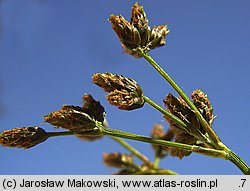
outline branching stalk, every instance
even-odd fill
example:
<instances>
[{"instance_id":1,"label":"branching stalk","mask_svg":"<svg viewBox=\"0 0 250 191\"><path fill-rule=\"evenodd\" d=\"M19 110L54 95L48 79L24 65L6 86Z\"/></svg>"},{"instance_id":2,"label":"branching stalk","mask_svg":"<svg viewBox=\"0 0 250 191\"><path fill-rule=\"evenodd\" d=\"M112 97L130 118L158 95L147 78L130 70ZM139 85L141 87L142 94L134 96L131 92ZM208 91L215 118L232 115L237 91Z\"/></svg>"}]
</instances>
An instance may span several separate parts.
<instances>
[{"instance_id":1,"label":"branching stalk","mask_svg":"<svg viewBox=\"0 0 250 191\"><path fill-rule=\"evenodd\" d=\"M141 49L140 48L140 52L143 57L149 62L166 81L173 87L184 100L189 106L192 110L194 110L197 117L202 125L205 129L211 139L218 148L223 149L223 144L220 144L221 142L218 136L213 130L210 126L202 116L199 111L189 98L184 92L175 82L155 61L148 53L146 53Z\"/></svg>"},{"instance_id":2,"label":"branching stalk","mask_svg":"<svg viewBox=\"0 0 250 191\"><path fill-rule=\"evenodd\" d=\"M174 148L182 149L198 153L204 155L216 158L219 158L228 159L228 156L226 152L222 150L217 150L208 148L204 148L200 146L183 144L169 141L161 140L139 135L125 132L113 129L107 128L103 128L101 132L105 135L123 138L135 140L143 142L145 142L162 146Z\"/></svg>"},{"instance_id":3,"label":"branching stalk","mask_svg":"<svg viewBox=\"0 0 250 191\"><path fill-rule=\"evenodd\" d=\"M146 53L141 49L140 48L140 53L157 71L178 93L184 100L195 113L200 122L208 134L213 143L213 144L210 145L215 145L217 149L223 150L227 153L228 157L223 158L229 160L233 163L245 174L250 174L250 169L249 165L245 163L245 161L240 158L237 154L232 151L222 143L219 137L203 117L199 111L193 103L180 87L176 84L174 80L160 67L148 53ZM162 112L162 108L161 110L160 108L155 106L147 97L144 97L147 102L148 103L152 106L154 107L161 112ZM184 125L177 120L175 122L183 127L182 125ZM201 155L203 151L199 151ZM206 155L209 152L205 151ZM170 115L169 117L173 120Z\"/></svg>"},{"instance_id":4,"label":"branching stalk","mask_svg":"<svg viewBox=\"0 0 250 191\"><path fill-rule=\"evenodd\" d=\"M115 140L117 141L135 155L146 164L148 164L152 165L152 163L142 154L131 146L128 146L129 144L122 140L117 138L118 137L123 138L140 141L167 147L182 149L190 151L207 156L208 156L216 158L220 158L231 161L234 164L246 175L250 175L250 168L248 164L235 153L229 149L228 148L224 150L218 150L209 148L205 148L200 146L183 144L169 141L161 140L139 135L121 131L104 127L99 124L97 128L100 128L93 133L93 132L90 134L106 135L110 136ZM64 136L66 136L80 134L79 132L71 131L65 131L63 132L49 132L47 133L49 137ZM155 162L156 166L158 162L158 158ZM84 134L84 132L81 134L86 135L86 131Z\"/></svg>"},{"instance_id":5,"label":"branching stalk","mask_svg":"<svg viewBox=\"0 0 250 191\"><path fill-rule=\"evenodd\" d=\"M103 134L106 135L118 137L135 140L143 142L145 142L162 146L170 147L175 148L182 149L190 151L207 156L209 156L215 158L221 158L227 160L229 160L237 166L243 173L247 175L250 174L250 168L248 164L236 154L232 151L228 149L226 150L218 150L209 148L205 148L200 146L183 144L169 141L155 139L148 137L130 133L125 132L108 128L104 128L106 129L103 129Z\"/></svg>"}]
</instances>

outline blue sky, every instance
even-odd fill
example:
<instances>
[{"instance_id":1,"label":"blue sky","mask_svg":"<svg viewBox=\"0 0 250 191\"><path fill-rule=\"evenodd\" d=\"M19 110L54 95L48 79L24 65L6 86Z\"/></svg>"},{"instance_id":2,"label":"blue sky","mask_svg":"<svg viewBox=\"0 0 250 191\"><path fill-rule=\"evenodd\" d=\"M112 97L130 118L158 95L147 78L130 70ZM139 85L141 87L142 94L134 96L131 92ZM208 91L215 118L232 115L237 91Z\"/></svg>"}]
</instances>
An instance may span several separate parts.
<instances>
[{"instance_id":1,"label":"blue sky","mask_svg":"<svg viewBox=\"0 0 250 191\"><path fill-rule=\"evenodd\" d=\"M97 72L110 72L124 75L134 79L141 85L145 94L161 105L164 97L170 92L176 95L172 88L157 74L145 60L137 59L123 53L117 37L107 20L110 14L121 14L129 20L134 1L121 1L109 0L105 1L27 0L1 0L0 5L0 107L0 131L16 127L31 126L40 126L49 131L57 131L51 125L43 123L43 116L52 111L58 110L63 104L80 105L83 93L90 93L103 104L106 110L109 123L112 128L145 135L149 135L152 125L158 122L168 128L168 124L163 119L161 114L146 105L142 109L131 111L120 111L116 107L109 105L105 98L105 93L98 87L91 83L91 75ZM167 45L149 52L155 59L176 81L189 95L195 89L200 88L208 94L214 108L214 112L218 116L214 123L214 128L224 143L250 163L250 144L249 139L250 129L248 121L250 117L249 106L250 90L249 86L250 56L250 11L250 2L246 0L236 1L201 1L197 0L183 1L168 1L138 1L144 6L151 26L168 23L171 32L167 37ZM107 137L99 141L93 142L84 142L75 137L56 137L49 140L33 148L26 150L0 147L0 174L111 174L117 170L105 166L102 162L102 152L127 151ZM174 170L181 174L242 174L231 162L194 154L181 160L169 156L160 162L161 167ZM127 141L153 160L153 153L150 145L133 141Z\"/></svg>"}]
</instances>

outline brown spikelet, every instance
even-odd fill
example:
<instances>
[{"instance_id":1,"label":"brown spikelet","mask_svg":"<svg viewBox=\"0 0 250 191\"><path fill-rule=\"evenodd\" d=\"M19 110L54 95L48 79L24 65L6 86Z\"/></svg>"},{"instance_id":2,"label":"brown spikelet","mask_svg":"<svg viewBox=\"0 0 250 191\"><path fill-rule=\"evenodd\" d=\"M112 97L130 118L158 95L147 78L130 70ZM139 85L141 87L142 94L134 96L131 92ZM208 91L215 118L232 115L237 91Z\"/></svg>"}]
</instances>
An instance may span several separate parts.
<instances>
[{"instance_id":1,"label":"brown spikelet","mask_svg":"<svg viewBox=\"0 0 250 191\"><path fill-rule=\"evenodd\" d=\"M165 105L171 113L178 117L179 118L183 121L187 123L192 125L193 126L198 129L200 129L200 124L197 118L196 117L195 113L190 109L184 101L185 100L179 99L175 97L170 93L169 93L165 99L163 101Z\"/></svg>"},{"instance_id":2,"label":"brown spikelet","mask_svg":"<svg viewBox=\"0 0 250 191\"><path fill-rule=\"evenodd\" d=\"M83 105L82 107L78 106L64 105L60 110L52 112L45 116L44 117L45 122L47 122L54 126L58 128L63 128L71 131L75 131L75 135L81 139L83 140L92 141L102 138L102 137L101 133L97 127L97 124L102 124L104 127L105 117L106 113L103 107L100 103L100 102L95 100L90 94L85 94L82 99L83 99Z\"/></svg>"},{"instance_id":3,"label":"brown spikelet","mask_svg":"<svg viewBox=\"0 0 250 191\"><path fill-rule=\"evenodd\" d=\"M83 105L82 107L85 111L87 113L93 118L98 121L102 123L104 123L105 119L106 112L105 112L104 108L100 103L100 102L95 100L90 94L85 94L82 99L84 104ZM99 139L103 137L104 136L98 136L100 135L95 136L91 135L91 136L86 135L82 135L80 134L76 136L82 140L89 141L94 141Z\"/></svg>"},{"instance_id":4,"label":"brown spikelet","mask_svg":"<svg viewBox=\"0 0 250 191\"><path fill-rule=\"evenodd\" d=\"M154 26L152 30L151 29L150 38L148 42L148 49L152 49L163 46L166 44L166 36L170 31L168 29L167 25L163 25L159 26Z\"/></svg>"},{"instance_id":5,"label":"brown spikelet","mask_svg":"<svg viewBox=\"0 0 250 191\"><path fill-rule=\"evenodd\" d=\"M143 6L139 5L135 3L132 8L132 12L130 22L126 21L121 15L115 16L117 15L111 15L109 19L113 29L116 33L123 47L125 52L137 58L141 58L142 57L137 48L142 48L146 53L152 49L165 45L166 41L166 35L170 32L166 24L161 26L153 27L152 31L148 24L148 20L145 12Z\"/></svg>"},{"instance_id":6,"label":"brown spikelet","mask_svg":"<svg viewBox=\"0 0 250 191\"><path fill-rule=\"evenodd\" d=\"M136 49L141 42L141 38L139 32L136 27L135 27L132 25L120 15L114 16L116 15L111 15L109 19L109 20L112 24L112 27L118 36L123 47L125 52L137 58L140 58L141 56L141 55L137 53Z\"/></svg>"},{"instance_id":7,"label":"brown spikelet","mask_svg":"<svg viewBox=\"0 0 250 191\"><path fill-rule=\"evenodd\" d=\"M165 105L172 114L173 114L179 118L187 124L189 128L188 131L184 131L175 123L170 119L166 118L170 125L170 130L171 128L175 135L175 142L187 144L191 145L195 145L196 144L198 140L193 134L197 133L197 129L200 131L202 131L201 125L196 117L195 113L191 110L183 99L179 99L175 97L171 94L168 94L166 98L163 100ZM186 151L181 149L173 148L166 148L170 153L172 156L176 156L180 158L180 159L184 157L184 156L188 156L192 153L190 151Z\"/></svg>"},{"instance_id":8,"label":"brown spikelet","mask_svg":"<svg viewBox=\"0 0 250 191\"><path fill-rule=\"evenodd\" d=\"M100 102L95 100L90 94L85 94L82 99L84 104L83 107L82 107L86 114L87 113L88 113L90 117L95 119L96 120L100 122L102 122L104 121L106 112L105 112L104 108L100 103Z\"/></svg>"},{"instance_id":9,"label":"brown spikelet","mask_svg":"<svg viewBox=\"0 0 250 191\"><path fill-rule=\"evenodd\" d=\"M45 116L44 117L45 122L47 122L54 126L59 128L59 127L73 131L80 131L88 129L92 129L95 127L95 123L94 119L89 116L90 115L86 113L84 109L78 106L76 106L64 105L60 110L53 112L52 112Z\"/></svg>"},{"instance_id":10,"label":"brown spikelet","mask_svg":"<svg viewBox=\"0 0 250 191\"><path fill-rule=\"evenodd\" d=\"M141 43L140 41L140 46L142 47L146 46L150 37L150 28L148 24L148 20L145 12L143 8L143 6L139 6L137 2L133 5L132 9L131 18L131 19L130 23L137 29L140 35Z\"/></svg>"},{"instance_id":11,"label":"brown spikelet","mask_svg":"<svg viewBox=\"0 0 250 191\"><path fill-rule=\"evenodd\" d=\"M124 110L131 110L135 109L140 108L144 105L144 99L142 98L143 92L142 90L135 80L119 75L108 73L98 73L93 75L92 79L94 84L98 85L100 87L105 91L110 93L106 97L110 104L117 106L119 109Z\"/></svg>"},{"instance_id":12,"label":"brown spikelet","mask_svg":"<svg viewBox=\"0 0 250 191\"><path fill-rule=\"evenodd\" d=\"M20 148L26 148L24 149L30 148L37 145L38 144L44 142L48 137L48 135L42 128L38 127L23 127L21 128L15 128L10 130L6 130L1 133L0 136L0 143L2 146Z\"/></svg>"},{"instance_id":13,"label":"brown spikelet","mask_svg":"<svg viewBox=\"0 0 250 191\"><path fill-rule=\"evenodd\" d=\"M78 106L76 106L64 105L60 110L52 112L45 116L44 117L45 122L47 122L58 128L60 127L72 131L78 131L80 132L84 130L92 130L96 127L96 123L98 122L103 123L105 119L105 111L103 107L100 103L100 102L95 100L91 95L87 94L83 96L83 100L84 104L82 107ZM79 135L80 137L84 137L84 135Z\"/></svg>"},{"instance_id":14,"label":"brown spikelet","mask_svg":"<svg viewBox=\"0 0 250 191\"><path fill-rule=\"evenodd\" d=\"M197 107L204 118L211 126L215 117L213 113L213 108L206 94L199 89L197 89L192 93L191 97L193 100L194 105Z\"/></svg>"}]
</instances>

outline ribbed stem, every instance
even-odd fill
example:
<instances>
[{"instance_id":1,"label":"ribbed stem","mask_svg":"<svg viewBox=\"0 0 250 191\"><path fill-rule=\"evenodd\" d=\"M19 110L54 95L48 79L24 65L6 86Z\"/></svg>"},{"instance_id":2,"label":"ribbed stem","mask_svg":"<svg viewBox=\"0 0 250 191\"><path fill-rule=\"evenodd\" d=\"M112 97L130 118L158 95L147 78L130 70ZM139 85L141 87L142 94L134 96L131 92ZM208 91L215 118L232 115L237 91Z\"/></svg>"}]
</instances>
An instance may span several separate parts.
<instances>
[{"instance_id":1,"label":"ribbed stem","mask_svg":"<svg viewBox=\"0 0 250 191\"><path fill-rule=\"evenodd\" d=\"M246 175L250 175L250 166L241 158L235 153L232 151L228 149L227 151L229 156L229 157L228 161L229 160L234 164Z\"/></svg>"},{"instance_id":2,"label":"ribbed stem","mask_svg":"<svg viewBox=\"0 0 250 191\"><path fill-rule=\"evenodd\" d=\"M241 158L235 153L229 149L224 145L221 143L224 150L219 150L207 148L202 147L194 145L190 145L179 143L168 141L155 139L148 137L130 133L125 132L104 127L99 124L99 128L91 132L85 132L87 133L82 132L83 135L91 135L89 134L96 135L94 134L102 135L106 135L110 136L115 140L119 141L119 143L129 150L139 158L146 163L152 165L152 163L143 155L138 151L132 147L130 146L129 148L128 143L119 139L117 139L117 137L135 140L149 143L167 147L182 149L198 153L204 155L216 158L220 158L225 159L230 161L238 167L244 174L249 175L250 175L250 166ZM47 132L48 137L62 136L66 136L80 134L79 132L71 131L66 131L62 132ZM158 162L158 158L155 162L156 166Z\"/></svg>"},{"instance_id":3,"label":"ribbed stem","mask_svg":"<svg viewBox=\"0 0 250 191\"><path fill-rule=\"evenodd\" d=\"M47 132L47 136L50 137L64 136L77 135L82 135L95 136L102 135L102 131L101 133L100 129L96 128L95 129L82 131L70 131L54 132ZM103 126L102 128L104 128Z\"/></svg>"},{"instance_id":4,"label":"ribbed stem","mask_svg":"<svg viewBox=\"0 0 250 191\"><path fill-rule=\"evenodd\" d=\"M148 137L130 133L125 132L108 128L103 128L102 131L104 135L115 136L113 137L118 137L135 140L143 142L145 142L158 145L163 146L174 148L182 149L198 153L204 155L217 158L221 158L225 159L227 158L227 154L225 151L212 149L208 148L204 148L199 146L194 145L190 145L179 143L168 141L155 139Z\"/></svg>"},{"instance_id":5,"label":"ribbed stem","mask_svg":"<svg viewBox=\"0 0 250 191\"><path fill-rule=\"evenodd\" d=\"M62 132L47 132L48 137L65 136L68 136L77 134L77 132L71 131L64 131Z\"/></svg>"}]
</instances>

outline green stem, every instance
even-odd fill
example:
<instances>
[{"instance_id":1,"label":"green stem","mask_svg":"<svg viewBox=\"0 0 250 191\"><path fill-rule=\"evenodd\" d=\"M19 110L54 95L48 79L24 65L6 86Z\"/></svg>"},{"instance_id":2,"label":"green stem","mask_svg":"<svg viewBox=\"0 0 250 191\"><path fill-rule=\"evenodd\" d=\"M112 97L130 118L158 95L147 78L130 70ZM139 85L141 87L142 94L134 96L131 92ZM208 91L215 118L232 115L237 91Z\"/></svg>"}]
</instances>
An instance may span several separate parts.
<instances>
[{"instance_id":1,"label":"green stem","mask_svg":"<svg viewBox=\"0 0 250 191\"><path fill-rule=\"evenodd\" d=\"M134 173L131 173L131 175L177 175L179 174L171 170L163 169L147 169L145 170L138 171Z\"/></svg>"},{"instance_id":2,"label":"green stem","mask_svg":"<svg viewBox=\"0 0 250 191\"><path fill-rule=\"evenodd\" d=\"M148 166L151 167L153 166L152 162L144 155L139 151L133 147L124 140L120 138L112 136L111 138L115 141L119 143L121 145L128 150L138 158Z\"/></svg>"},{"instance_id":3,"label":"green stem","mask_svg":"<svg viewBox=\"0 0 250 191\"><path fill-rule=\"evenodd\" d=\"M102 128L102 133L105 135L116 137L124 138L129 139L140 141L167 147L182 149L198 153L204 155L216 158L220 158L227 159L228 156L226 152L222 150L217 150L209 148L204 148L200 146L183 144L169 141L155 139L148 137L130 133L125 132L108 128Z\"/></svg>"},{"instance_id":4,"label":"green stem","mask_svg":"<svg viewBox=\"0 0 250 191\"><path fill-rule=\"evenodd\" d=\"M227 149L227 152L229 156L228 157L229 159L228 160L230 161L234 164L246 175L250 175L250 166L241 158L235 153L229 149Z\"/></svg>"},{"instance_id":5,"label":"green stem","mask_svg":"<svg viewBox=\"0 0 250 191\"><path fill-rule=\"evenodd\" d=\"M156 170L159 166L161 158L157 155L157 154L156 152L154 163L154 167Z\"/></svg>"},{"instance_id":6,"label":"green stem","mask_svg":"<svg viewBox=\"0 0 250 191\"><path fill-rule=\"evenodd\" d=\"M72 131L64 131L62 132L47 132L48 137L65 136L73 135L78 134L76 132Z\"/></svg>"},{"instance_id":7,"label":"green stem","mask_svg":"<svg viewBox=\"0 0 250 191\"><path fill-rule=\"evenodd\" d=\"M79 131L81 132L77 131L70 131L54 132L47 132L47 136L50 137L65 136L76 135L80 135L95 136L101 135L101 133L100 129L96 128L95 129L89 130Z\"/></svg>"},{"instance_id":8,"label":"green stem","mask_svg":"<svg viewBox=\"0 0 250 191\"><path fill-rule=\"evenodd\" d=\"M88 132L82 132L81 134L86 135L106 135L110 136L114 139L119 140L115 138L117 137L129 139L140 141L167 147L182 149L198 153L204 155L216 158L222 158L230 161L238 167L244 174L249 175L250 175L250 166L242 159L235 153L229 149L224 145L223 146L226 150L219 150L208 148L206 148L194 145L190 145L179 143L174 142L155 139L148 137L130 133L125 132L104 127L99 124L98 127L100 129L95 129L94 131ZM47 132L48 137L65 136L74 135L79 134L79 132L71 131L66 131L62 132ZM132 147L128 149L132 148L131 152L133 153L137 153L136 156L140 156L140 159L144 161L145 163L149 160L145 158L138 153L141 153ZM122 143L124 147L125 145L125 141ZM159 163L156 160L155 163Z\"/></svg>"},{"instance_id":9,"label":"green stem","mask_svg":"<svg viewBox=\"0 0 250 191\"><path fill-rule=\"evenodd\" d=\"M141 49L140 48L140 53L161 75L178 93L184 100L195 113L200 122L208 134L210 138L216 147L217 148L223 150L228 153L227 159L231 161L233 163L245 174L250 174L250 169L249 165L246 164L244 160L243 160L235 153L229 149L221 142L219 137L203 117L199 111L193 103L180 87L176 84L174 80L159 66L148 53L146 53Z\"/></svg>"},{"instance_id":10,"label":"green stem","mask_svg":"<svg viewBox=\"0 0 250 191\"><path fill-rule=\"evenodd\" d=\"M203 117L199 111L193 103L189 98L184 92L175 82L154 60L148 53L146 53L141 49L140 48L140 52L143 57L149 62L166 81L173 87L184 100L189 106L192 110L194 110L197 117L214 143L216 145L220 148L223 149L223 148L220 143L221 142L218 136L213 130Z\"/></svg>"}]
</instances>

